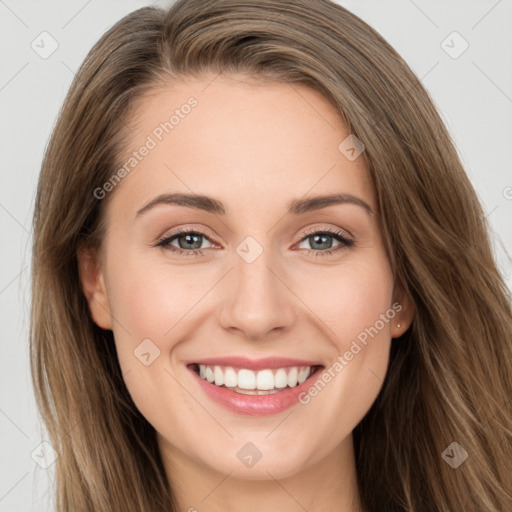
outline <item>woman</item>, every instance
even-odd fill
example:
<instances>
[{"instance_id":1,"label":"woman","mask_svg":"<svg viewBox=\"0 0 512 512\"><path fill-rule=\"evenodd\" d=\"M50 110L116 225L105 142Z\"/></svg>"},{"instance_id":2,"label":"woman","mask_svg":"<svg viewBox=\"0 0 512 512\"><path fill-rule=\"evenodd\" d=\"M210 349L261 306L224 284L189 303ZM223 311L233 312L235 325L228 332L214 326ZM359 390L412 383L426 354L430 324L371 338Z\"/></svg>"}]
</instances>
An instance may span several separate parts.
<instances>
[{"instance_id":1,"label":"woman","mask_svg":"<svg viewBox=\"0 0 512 512\"><path fill-rule=\"evenodd\" d=\"M273 1L179 0L168 9L142 8L125 17L104 35L87 56L67 96L43 162L34 216L33 287L31 347L35 392L57 456L57 510L192 510L495 511L512 510L511 299L493 260L484 214L447 132L426 91L402 59L372 28L343 8L326 0Z\"/></svg>"}]
</instances>

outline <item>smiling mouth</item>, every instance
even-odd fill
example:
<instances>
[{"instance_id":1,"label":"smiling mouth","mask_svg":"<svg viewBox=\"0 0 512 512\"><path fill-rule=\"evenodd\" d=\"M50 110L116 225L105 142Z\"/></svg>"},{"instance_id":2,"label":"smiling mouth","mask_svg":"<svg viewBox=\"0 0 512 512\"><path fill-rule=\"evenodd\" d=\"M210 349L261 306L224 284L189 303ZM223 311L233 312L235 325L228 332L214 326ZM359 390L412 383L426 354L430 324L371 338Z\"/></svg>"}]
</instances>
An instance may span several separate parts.
<instances>
[{"instance_id":1,"label":"smiling mouth","mask_svg":"<svg viewBox=\"0 0 512 512\"><path fill-rule=\"evenodd\" d=\"M320 365L310 366L292 366L280 368L267 369L263 369L256 371L244 368L238 368L230 366L210 365L192 363L189 368L198 374L200 378L220 388L224 388L237 393L248 395L268 395L278 393L295 388L310 378L324 367Z\"/></svg>"}]
</instances>

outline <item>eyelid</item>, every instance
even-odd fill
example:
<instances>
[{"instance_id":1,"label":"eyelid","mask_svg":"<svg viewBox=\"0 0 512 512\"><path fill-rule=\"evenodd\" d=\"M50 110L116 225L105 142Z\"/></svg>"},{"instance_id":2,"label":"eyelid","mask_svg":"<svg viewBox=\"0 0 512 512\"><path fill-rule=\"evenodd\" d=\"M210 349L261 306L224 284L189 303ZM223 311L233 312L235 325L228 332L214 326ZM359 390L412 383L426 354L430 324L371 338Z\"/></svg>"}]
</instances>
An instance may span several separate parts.
<instances>
[{"instance_id":1,"label":"eyelid","mask_svg":"<svg viewBox=\"0 0 512 512\"><path fill-rule=\"evenodd\" d=\"M169 231L165 231L164 234L157 237L157 243L164 241L177 235L181 235L191 233L195 234L199 234L208 239L210 242L215 243L212 239L212 237L207 233L205 229L201 228L189 227L178 227Z\"/></svg>"},{"instance_id":2,"label":"eyelid","mask_svg":"<svg viewBox=\"0 0 512 512\"><path fill-rule=\"evenodd\" d=\"M353 242L353 235L347 230L342 230L341 228L335 227L330 227L314 226L301 233L298 242L302 242L305 238L314 234L322 233L326 233L334 236L335 235L343 237L345 240ZM190 227L177 228L170 231L166 231L165 233L157 238L157 243L167 240L176 235L180 235L190 233L199 234L208 239L212 243L216 244L208 234L201 228L196 228L188 226ZM349 235L345 235L344 231Z\"/></svg>"},{"instance_id":3,"label":"eyelid","mask_svg":"<svg viewBox=\"0 0 512 512\"><path fill-rule=\"evenodd\" d=\"M326 232L325 233L340 235L343 236L348 240L353 241L353 236L348 230L337 227L314 226L314 227L308 229L302 233L302 237L300 240L302 241L304 238L313 234Z\"/></svg>"},{"instance_id":4,"label":"eyelid","mask_svg":"<svg viewBox=\"0 0 512 512\"><path fill-rule=\"evenodd\" d=\"M330 236L338 241L338 245L326 250L303 249L310 257L317 258L328 257L334 254L347 249L355 245L355 241L352 235L347 236L344 231L349 232L338 227L331 227L313 226L301 234L301 238L294 245L300 244L311 236L317 234ZM203 256L204 250L212 248L198 249L184 249L177 247L171 245L172 239L191 233L198 235L206 239L213 245L217 245L205 231L204 229L187 226L188 227L177 228L161 236L155 246L162 248L179 257L184 256Z\"/></svg>"},{"instance_id":5,"label":"eyelid","mask_svg":"<svg viewBox=\"0 0 512 512\"><path fill-rule=\"evenodd\" d=\"M347 236L340 228L322 228L316 227L304 233L300 240L294 245L297 245L305 241L312 236L317 234L330 236L332 238L336 239L338 245L322 251L311 249L304 249L309 254L315 257L329 256L337 252L355 246L355 240L351 237Z\"/></svg>"}]
</instances>

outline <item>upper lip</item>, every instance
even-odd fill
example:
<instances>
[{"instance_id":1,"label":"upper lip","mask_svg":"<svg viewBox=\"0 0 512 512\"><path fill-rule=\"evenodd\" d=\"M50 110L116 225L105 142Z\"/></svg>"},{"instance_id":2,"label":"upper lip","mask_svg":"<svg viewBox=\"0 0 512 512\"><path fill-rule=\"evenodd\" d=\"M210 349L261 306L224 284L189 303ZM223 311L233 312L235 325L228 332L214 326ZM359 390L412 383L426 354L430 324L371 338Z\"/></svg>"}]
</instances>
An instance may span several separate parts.
<instances>
[{"instance_id":1,"label":"upper lip","mask_svg":"<svg viewBox=\"0 0 512 512\"><path fill-rule=\"evenodd\" d=\"M190 361L186 364L198 364L210 366L226 366L253 370L272 369L291 367L321 366L321 363L315 361L311 361L281 357L269 357L257 359L253 359L241 356L232 356L230 357L219 357Z\"/></svg>"}]
</instances>

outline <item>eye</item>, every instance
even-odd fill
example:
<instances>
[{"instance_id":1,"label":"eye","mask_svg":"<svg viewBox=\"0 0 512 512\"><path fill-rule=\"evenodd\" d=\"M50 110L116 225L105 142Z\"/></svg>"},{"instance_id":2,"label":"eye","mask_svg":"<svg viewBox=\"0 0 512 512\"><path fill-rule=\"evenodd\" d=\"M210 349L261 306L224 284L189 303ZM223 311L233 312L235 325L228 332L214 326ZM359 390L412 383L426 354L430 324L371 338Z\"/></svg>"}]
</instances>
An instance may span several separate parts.
<instances>
[{"instance_id":1,"label":"eye","mask_svg":"<svg viewBox=\"0 0 512 512\"><path fill-rule=\"evenodd\" d=\"M182 230L169 236L167 235L156 245L180 254L193 255L202 255L202 247L203 240L209 240L209 238L204 234L200 232L191 230ZM172 244L177 244L177 246Z\"/></svg>"},{"instance_id":2,"label":"eye","mask_svg":"<svg viewBox=\"0 0 512 512\"><path fill-rule=\"evenodd\" d=\"M313 252L315 257L328 255L334 252L354 245L354 241L349 238L343 233L341 231L324 229L325 230L318 230L307 233L305 237L302 238L300 243L308 242L311 248L308 250ZM339 243L333 246L333 239Z\"/></svg>"},{"instance_id":3,"label":"eye","mask_svg":"<svg viewBox=\"0 0 512 512\"><path fill-rule=\"evenodd\" d=\"M354 245L354 241L347 237L342 231L325 229L307 232L298 244L308 242L311 248L307 250L315 256L325 256L342 249ZM165 235L156 245L181 255L192 256L198 256L203 254L202 245L204 240L208 240L211 245L207 247L214 247L209 238L202 232L191 230L182 230L169 235ZM332 239L338 242L337 245L333 245Z\"/></svg>"}]
</instances>

